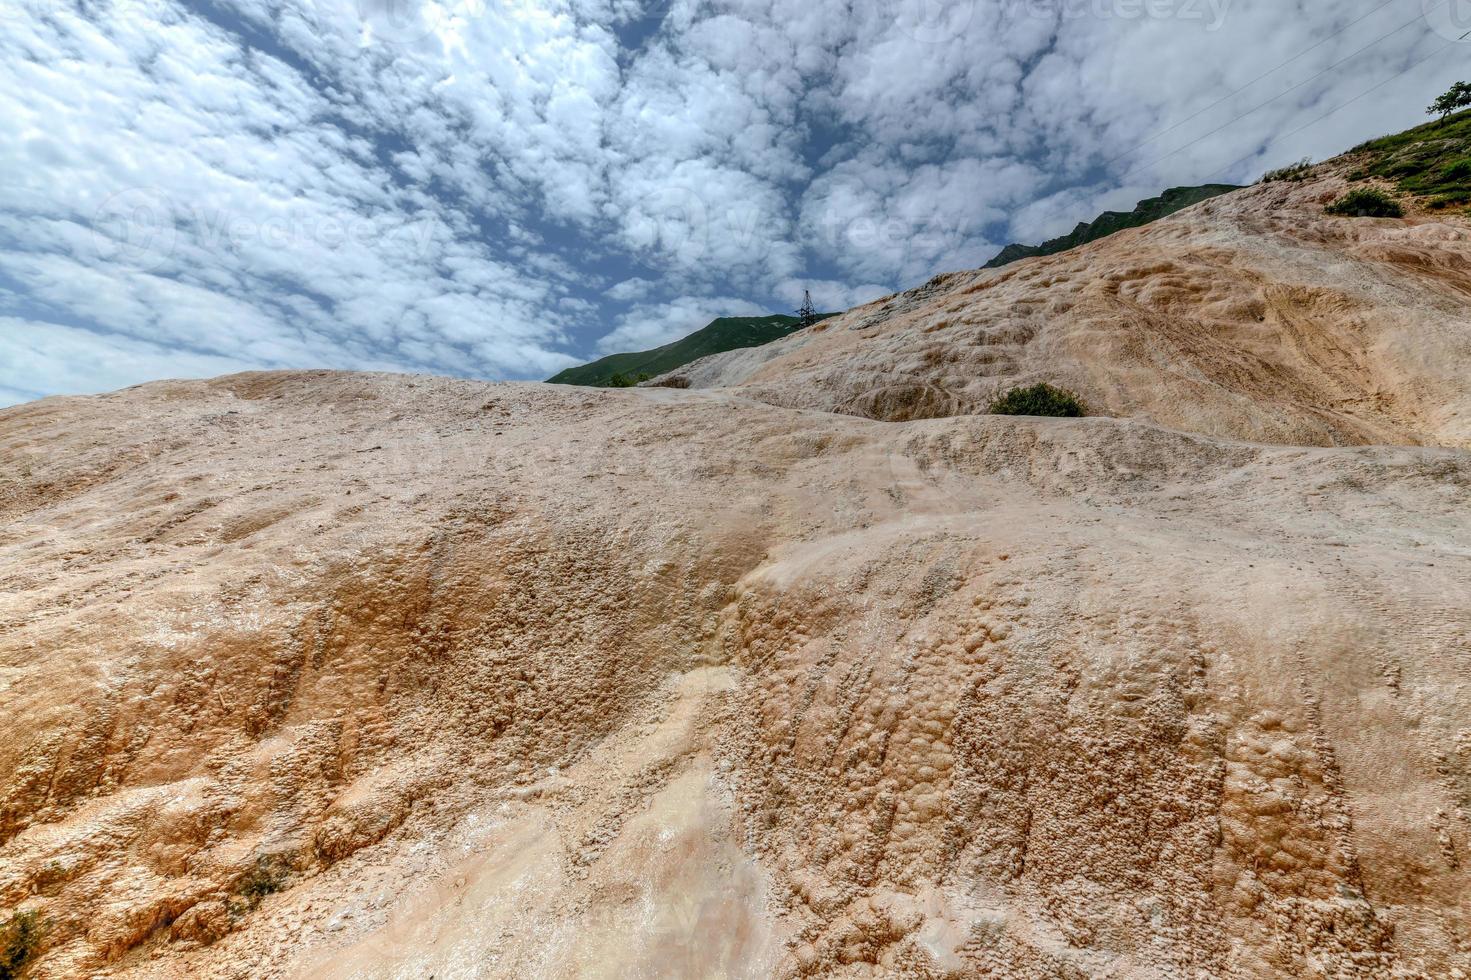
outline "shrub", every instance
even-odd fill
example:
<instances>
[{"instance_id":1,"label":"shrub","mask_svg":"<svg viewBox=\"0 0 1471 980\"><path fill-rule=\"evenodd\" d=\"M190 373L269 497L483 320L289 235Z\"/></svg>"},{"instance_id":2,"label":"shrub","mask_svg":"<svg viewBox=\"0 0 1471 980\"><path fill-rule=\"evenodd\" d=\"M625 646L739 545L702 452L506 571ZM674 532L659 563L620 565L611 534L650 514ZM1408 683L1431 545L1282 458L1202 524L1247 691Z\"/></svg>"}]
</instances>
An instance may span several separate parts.
<instances>
[{"instance_id":1,"label":"shrub","mask_svg":"<svg viewBox=\"0 0 1471 980\"><path fill-rule=\"evenodd\" d=\"M0 929L0 980L13 980L18 977L38 950L44 928L35 910L16 911Z\"/></svg>"},{"instance_id":2,"label":"shrub","mask_svg":"<svg viewBox=\"0 0 1471 980\"><path fill-rule=\"evenodd\" d=\"M1464 205L1471 201L1471 196L1463 192L1439 195L1430 199L1427 203L1428 207L1435 210L1442 210L1446 208Z\"/></svg>"},{"instance_id":3,"label":"shrub","mask_svg":"<svg viewBox=\"0 0 1471 980\"><path fill-rule=\"evenodd\" d=\"M1314 166L1309 158L1305 158L1300 161L1278 169L1267 172L1261 180L1265 183L1284 181L1298 182L1308 178Z\"/></svg>"},{"instance_id":4,"label":"shrub","mask_svg":"<svg viewBox=\"0 0 1471 980\"><path fill-rule=\"evenodd\" d=\"M635 375L619 372L614 374L608 379L607 387L622 388L633 387L645 381L650 380L651 375L646 372L641 372Z\"/></svg>"},{"instance_id":5,"label":"shrub","mask_svg":"<svg viewBox=\"0 0 1471 980\"><path fill-rule=\"evenodd\" d=\"M251 909L268 895L284 889L289 869L280 857L272 855L260 855L254 864L237 882L236 892L245 898Z\"/></svg>"},{"instance_id":6,"label":"shrub","mask_svg":"<svg viewBox=\"0 0 1471 980\"><path fill-rule=\"evenodd\" d=\"M1071 392L1045 383L1030 386L1014 388L996 397L991 403L989 409L990 414L1001 415L1059 417L1080 417L1086 414L1084 407L1078 397Z\"/></svg>"},{"instance_id":7,"label":"shrub","mask_svg":"<svg viewBox=\"0 0 1471 980\"><path fill-rule=\"evenodd\" d=\"M1471 157L1464 157L1443 168L1440 173L1441 180L1445 181L1462 182L1471 181Z\"/></svg>"},{"instance_id":8,"label":"shrub","mask_svg":"<svg viewBox=\"0 0 1471 980\"><path fill-rule=\"evenodd\" d=\"M1351 191L1325 209L1326 213L1340 216L1398 218L1404 216L1401 207L1395 200L1380 190L1360 188Z\"/></svg>"}]
</instances>

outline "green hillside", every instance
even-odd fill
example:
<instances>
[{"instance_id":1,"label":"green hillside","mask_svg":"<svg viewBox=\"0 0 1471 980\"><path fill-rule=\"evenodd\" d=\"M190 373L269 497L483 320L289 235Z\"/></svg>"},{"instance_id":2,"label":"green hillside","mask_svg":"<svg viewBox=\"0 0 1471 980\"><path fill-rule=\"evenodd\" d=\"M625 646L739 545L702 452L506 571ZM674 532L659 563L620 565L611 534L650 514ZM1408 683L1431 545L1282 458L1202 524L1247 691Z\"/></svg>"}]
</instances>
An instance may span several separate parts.
<instances>
[{"instance_id":1,"label":"green hillside","mask_svg":"<svg viewBox=\"0 0 1471 980\"><path fill-rule=\"evenodd\" d=\"M644 374L651 377L674 369L704 356L725 351L762 345L790 334L799 328L799 320L792 316L778 314L762 317L720 317L703 328L669 344L646 351L610 355L589 363L565 370L547 380L551 383L603 387L618 387L636 383ZM836 315L823 313L820 318Z\"/></svg>"},{"instance_id":2,"label":"green hillside","mask_svg":"<svg viewBox=\"0 0 1471 980\"><path fill-rule=\"evenodd\" d=\"M1195 187L1178 187L1167 190L1159 196L1142 201L1130 212L1105 212L1091 223L1081 223L1069 234L1035 246L1016 244L1009 245L987 264L987 268L1000 267L1025 258L1058 253L1110 235L1121 230L1145 225L1204 200L1238 189L1236 185L1211 184Z\"/></svg>"},{"instance_id":3,"label":"green hillside","mask_svg":"<svg viewBox=\"0 0 1471 980\"><path fill-rule=\"evenodd\" d=\"M1354 149L1349 155L1359 167L1351 175L1352 179L1383 178L1394 182L1398 190L1419 197L1427 208L1438 209L1471 205L1471 112L1462 112L1443 121L1432 122L1392 136L1370 141Z\"/></svg>"}]
</instances>

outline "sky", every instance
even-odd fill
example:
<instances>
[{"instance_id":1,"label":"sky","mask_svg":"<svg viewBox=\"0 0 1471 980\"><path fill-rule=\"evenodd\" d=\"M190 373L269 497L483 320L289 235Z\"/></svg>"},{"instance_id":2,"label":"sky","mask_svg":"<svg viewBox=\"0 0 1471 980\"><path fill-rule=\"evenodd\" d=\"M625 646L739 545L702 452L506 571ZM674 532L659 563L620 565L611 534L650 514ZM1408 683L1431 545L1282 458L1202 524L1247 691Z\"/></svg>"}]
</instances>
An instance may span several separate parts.
<instances>
[{"instance_id":1,"label":"sky","mask_svg":"<svg viewBox=\"0 0 1471 980\"><path fill-rule=\"evenodd\" d=\"M1471 68L1471 0L446 0L0 0L0 406L51 395L105 391L154 379L314 367L435 373L495 380L540 378L604 353L657 346L720 316L792 311L809 288L820 309L839 310L987 260L1009 241L1037 242L1177 184L1254 181L1266 168L1333 155L1361 141L1425 121L1424 106Z\"/></svg>"}]
</instances>

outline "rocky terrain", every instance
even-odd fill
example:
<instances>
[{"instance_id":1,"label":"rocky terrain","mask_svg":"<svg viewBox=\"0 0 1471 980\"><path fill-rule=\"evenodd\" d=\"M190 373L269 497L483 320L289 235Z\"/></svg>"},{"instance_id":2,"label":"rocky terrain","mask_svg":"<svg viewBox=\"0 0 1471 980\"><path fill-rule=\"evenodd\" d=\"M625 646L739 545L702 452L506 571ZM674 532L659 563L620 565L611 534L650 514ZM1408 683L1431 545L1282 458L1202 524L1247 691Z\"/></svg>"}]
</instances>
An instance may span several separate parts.
<instances>
[{"instance_id":1,"label":"rocky terrain","mask_svg":"<svg viewBox=\"0 0 1471 980\"><path fill-rule=\"evenodd\" d=\"M1331 170L1306 183L1251 187L1062 255L946 277L763 347L714 356L682 371L695 388L608 390L318 372L157 383L98 397L49 399L0 412L0 919L38 923L24 975L58 977L1466 977L1471 962L1471 222L1444 214L1375 221L1322 216L1344 180ZM1000 386L1036 380L1073 386L1100 417L1054 421L976 415Z\"/></svg>"},{"instance_id":2,"label":"rocky terrain","mask_svg":"<svg viewBox=\"0 0 1471 980\"><path fill-rule=\"evenodd\" d=\"M1465 379L1471 344L1466 322L1471 286L1471 223L1435 212L1395 221L1327 217L1322 207L1344 193L1350 162L1323 167L1314 181L1263 184L1204 202L1163 221L1066 252L993 270L953 273L768 345L707 357L650 383L678 377L698 387L739 385L744 395L777 404L897 421L983 412L994 393L1006 386L1043 379L1072 387L1097 413L1147 419L1185 431L1250 441L1323 446L1380 443L1471 447L1471 387Z\"/></svg>"}]
</instances>

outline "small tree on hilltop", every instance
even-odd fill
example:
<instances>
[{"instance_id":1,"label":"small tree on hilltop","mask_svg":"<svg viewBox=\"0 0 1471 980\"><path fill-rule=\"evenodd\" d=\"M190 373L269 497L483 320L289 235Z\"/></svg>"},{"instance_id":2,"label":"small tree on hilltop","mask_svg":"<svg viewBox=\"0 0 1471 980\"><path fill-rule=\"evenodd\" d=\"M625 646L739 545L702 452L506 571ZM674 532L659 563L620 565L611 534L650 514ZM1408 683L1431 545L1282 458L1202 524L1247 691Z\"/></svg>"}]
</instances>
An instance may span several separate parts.
<instances>
[{"instance_id":1,"label":"small tree on hilltop","mask_svg":"<svg viewBox=\"0 0 1471 980\"><path fill-rule=\"evenodd\" d=\"M1426 109L1429 114L1439 114L1442 122L1457 110L1471 106L1471 84L1462 81L1456 83L1444 94L1438 98Z\"/></svg>"}]
</instances>

